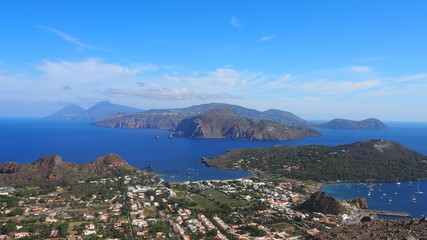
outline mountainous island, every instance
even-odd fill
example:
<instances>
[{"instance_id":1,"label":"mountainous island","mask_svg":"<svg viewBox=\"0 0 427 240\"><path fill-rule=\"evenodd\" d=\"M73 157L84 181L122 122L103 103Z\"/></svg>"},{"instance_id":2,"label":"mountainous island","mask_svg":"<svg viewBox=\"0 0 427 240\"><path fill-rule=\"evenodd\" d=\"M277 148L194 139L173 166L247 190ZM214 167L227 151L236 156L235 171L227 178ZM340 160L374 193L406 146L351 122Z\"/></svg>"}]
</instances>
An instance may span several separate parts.
<instances>
[{"instance_id":1,"label":"mountainous island","mask_svg":"<svg viewBox=\"0 0 427 240\"><path fill-rule=\"evenodd\" d=\"M220 168L233 169L243 169L258 170L265 175L283 177L295 179L321 181L357 181L378 180L417 179L427 177L427 157L421 154L411 150L395 142L383 140L371 140L357 143L335 146L312 145L304 146L281 146L258 148L229 150L225 155L213 158L204 158L203 160L207 165Z\"/></svg>"},{"instance_id":2,"label":"mountainous island","mask_svg":"<svg viewBox=\"0 0 427 240\"><path fill-rule=\"evenodd\" d=\"M85 109L78 105L74 104L69 104L60 110L44 118L51 119L56 119L69 120L74 118L86 111Z\"/></svg>"},{"instance_id":3,"label":"mountainous island","mask_svg":"<svg viewBox=\"0 0 427 240\"><path fill-rule=\"evenodd\" d=\"M20 164L13 162L8 162L0 164L0 186L12 186L21 185L38 186L51 183L52 182L67 182L81 180L86 180L92 178L100 178L134 171L137 169L130 165L116 154L110 154L99 158L90 163L84 164L78 164L70 162L63 162L60 156L56 155L43 157L30 164Z\"/></svg>"},{"instance_id":4,"label":"mountainous island","mask_svg":"<svg viewBox=\"0 0 427 240\"><path fill-rule=\"evenodd\" d=\"M316 125L320 128L337 129L354 129L375 130L383 130L388 129L387 125L384 124L384 123L377 119L373 118L366 119L361 121L357 121L344 119L340 119L336 118L338 119L334 119L329 122L322 124L320 124Z\"/></svg>"},{"instance_id":5,"label":"mountainous island","mask_svg":"<svg viewBox=\"0 0 427 240\"><path fill-rule=\"evenodd\" d=\"M143 110L122 105L117 104L113 104L107 101L103 102L100 102L86 110L83 108L75 104L71 104L58 111L53 114L46 117L48 119L53 119L68 120L72 119L77 120L89 120L100 121L113 114L122 113L132 113L139 112L143 111Z\"/></svg>"},{"instance_id":6,"label":"mountainous island","mask_svg":"<svg viewBox=\"0 0 427 240\"><path fill-rule=\"evenodd\" d=\"M238 116L227 109L214 109L205 113L182 120L177 126L175 136L180 136L200 138L231 138L238 139L242 138L252 140L286 140L303 138L309 136L318 136L321 134L313 129L291 126L286 126L273 121L259 120L243 118Z\"/></svg>"},{"instance_id":7,"label":"mountainous island","mask_svg":"<svg viewBox=\"0 0 427 240\"><path fill-rule=\"evenodd\" d=\"M270 110L263 112L234 105L218 103L211 103L184 108L159 110L155 109L139 113L134 113L128 114L122 113L109 116L106 120L95 123L96 126L122 128L146 128L167 129L172 131L176 131L175 136L180 136L202 138L240 138L254 140L281 140L298 139L313 136L318 136L322 133L312 129L313 125L291 113L285 111L275 110Z\"/></svg>"},{"instance_id":8,"label":"mountainous island","mask_svg":"<svg viewBox=\"0 0 427 240\"><path fill-rule=\"evenodd\" d=\"M272 109L263 112L234 105L219 103L210 103L183 108L169 109L152 109L141 113L119 114L109 116L107 120L96 123L97 126L107 127L130 128L154 128L175 130L180 122L185 119L196 116L214 109L227 109L239 117L258 120L268 120L277 122L285 125L311 128L314 126L312 123L308 122L289 112Z\"/></svg>"}]
</instances>

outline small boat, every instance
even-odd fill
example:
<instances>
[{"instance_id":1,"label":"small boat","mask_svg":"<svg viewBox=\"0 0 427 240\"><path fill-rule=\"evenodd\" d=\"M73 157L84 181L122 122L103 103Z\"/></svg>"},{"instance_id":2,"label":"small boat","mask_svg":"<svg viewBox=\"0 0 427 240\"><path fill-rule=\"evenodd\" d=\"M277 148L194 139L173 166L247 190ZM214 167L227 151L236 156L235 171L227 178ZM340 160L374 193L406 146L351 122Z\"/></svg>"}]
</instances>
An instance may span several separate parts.
<instances>
[{"instance_id":1,"label":"small boat","mask_svg":"<svg viewBox=\"0 0 427 240\"><path fill-rule=\"evenodd\" d=\"M387 204L388 206L392 205L392 199L389 199Z\"/></svg>"},{"instance_id":2,"label":"small boat","mask_svg":"<svg viewBox=\"0 0 427 240\"><path fill-rule=\"evenodd\" d=\"M413 185L412 181L409 181L407 185L407 187L413 187Z\"/></svg>"},{"instance_id":3,"label":"small boat","mask_svg":"<svg viewBox=\"0 0 427 240\"><path fill-rule=\"evenodd\" d=\"M160 136L158 135L154 137L156 138L154 139L160 139Z\"/></svg>"},{"instance_id":4,"label":"small boat","mask_svg":"<svg viewBox=\"0 0 427 240\"><path fill-rule=\"evenodd\" d=\"M396 183L397 185L401 185L401 182L397 181Z\"/></svg>"},{"instance_id":5,"label":"small boat","mask_svg":"<svg viewBox=\"0 0 427 240\"><path fill-rule=\"evenodd\" d=\"M419 182L421 181L418 180L418 188L417 192L414 193L418 195L422 195L425 193L421 191L420 190L420 183Z\"/></svg>"},{"instance_id":6,"label":"small boat","mask_svg":"<svg viewBox=\"0 0 427 240\"><path fill-rule=\"evenodd\" d=\"M416 202L416 198L414 196L411 201L410 202L410 203L415 204Z\"/></svg>"},{"instance_id":7,"label":"small boat","mask_svg":"<svg viewBox=\"0 0 427 240\"><path fill-rule=\"evenodd\" d=\"M173 133L170 133L169 135L169 139L172 139L173 137Z\"/></svg>"}]
</instances>

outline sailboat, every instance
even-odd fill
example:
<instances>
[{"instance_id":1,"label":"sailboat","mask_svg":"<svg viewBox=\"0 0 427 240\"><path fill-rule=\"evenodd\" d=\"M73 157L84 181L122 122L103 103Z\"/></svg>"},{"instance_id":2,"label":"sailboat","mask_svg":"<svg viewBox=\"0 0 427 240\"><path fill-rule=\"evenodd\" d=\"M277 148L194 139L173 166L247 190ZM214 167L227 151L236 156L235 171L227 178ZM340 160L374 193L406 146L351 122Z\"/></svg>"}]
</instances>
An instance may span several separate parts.
<instances>
[{"instance_id":1,"label":"sailboat","mask_svg":"<svg viewBox=\"0 0 427 240\"><path fill-rule=\"evenodd\" d=\"M420 190L420 182L418 179L418 191L414 193L418 195L422 195L425 193L421 191Z\"/></svg>"}]
</instances>

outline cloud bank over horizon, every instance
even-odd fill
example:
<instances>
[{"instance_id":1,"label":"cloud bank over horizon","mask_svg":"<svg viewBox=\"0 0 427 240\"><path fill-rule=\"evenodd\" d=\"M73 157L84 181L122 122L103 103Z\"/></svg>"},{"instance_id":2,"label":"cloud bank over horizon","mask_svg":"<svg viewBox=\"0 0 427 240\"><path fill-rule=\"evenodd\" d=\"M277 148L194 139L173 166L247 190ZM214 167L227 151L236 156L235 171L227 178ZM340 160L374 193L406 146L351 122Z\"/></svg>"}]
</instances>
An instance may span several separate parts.
<instances>
[{"instance_id":1,"label":"cloud bank over horizon","mask_svg":"<svg viewBox=\"0 0 427 240\"><path fill-rule=\"evenodd\" d=\"M252 72L246 69L238 69L232 66L221 67L207 71L185 70L181 67L160 66L152 63L142 63L120 64L107 62L99 58L88 58L81 60L73 61L59 60L55 61L47 60L31 64L33 68L31 73L0 71L1 97L2 102L12 102L20 95L19 102L35 105L49 105L51 110L67 103L76 103L84 106L88 106L104 100L140 108L165 108L180 107L209 102L224 102L262 110L273 108L287 110L312 119L338 117L374 116L392 120L397 118L391 113L384 112L392 106L411 109L418 104L411 101L417 95L422 96L427 90L427 74L423 73L394 77L382 76L369 66L351 66L332 69L318 70L296 74L288 73L280 75L261 72ZM349 108L356 105L361 108Z\"/></svg>"}]
</instances>

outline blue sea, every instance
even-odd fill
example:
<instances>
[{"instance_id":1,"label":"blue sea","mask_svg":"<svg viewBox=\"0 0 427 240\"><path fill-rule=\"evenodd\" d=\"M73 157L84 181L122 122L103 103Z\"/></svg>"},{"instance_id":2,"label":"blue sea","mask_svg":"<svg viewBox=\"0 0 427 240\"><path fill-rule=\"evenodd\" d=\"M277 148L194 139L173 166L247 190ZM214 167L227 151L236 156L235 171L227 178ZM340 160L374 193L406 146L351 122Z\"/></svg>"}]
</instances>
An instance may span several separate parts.
<instances>
[{"instance_id":1,"label":"blue sea","mask_svg":"<svg viewBox=\"0 0 427 240\"><path fill-rule=\"evenodd\" d=\"M118 154L131 164L140 168L144 168L151 164L155 172L159 173L162 178L169 181L175 181L242 178L248 175L248 171L230 170L224 170L208 167L200 162L202 157L211 157L226 153L227 149L258 147L280 145L307 145L311 144L334 145L345 144L373 139L384 139L398 142L411 149L427 155L427 123L418 122L386 122L390 129L386 130L322 130L323 136L290 141L257 141L222 139L195 139L180 137L169 139L167 130L147 129L135 129L103 128L92 125L87 121L73 121L21 118L0 118L0 162L12 161L20 163L30 163L45 155L60 155L64 161L83 163L91 162L98 157L111 153ZM380 209L411 212L415 216L427 215L427 181L420 181L420 188L426 191L426 195L417 195L417 200L415 204L411 203L413 188L407 187L408 182L402 182L399 186L395 183L377 183L375 187L382 190L372 191L369 197L366 186L355 183L346 183L326 185L322 190L339 199L346 199L361 196L368 197L368 203L372 209Z\"/></svg>"}]
</instances>

